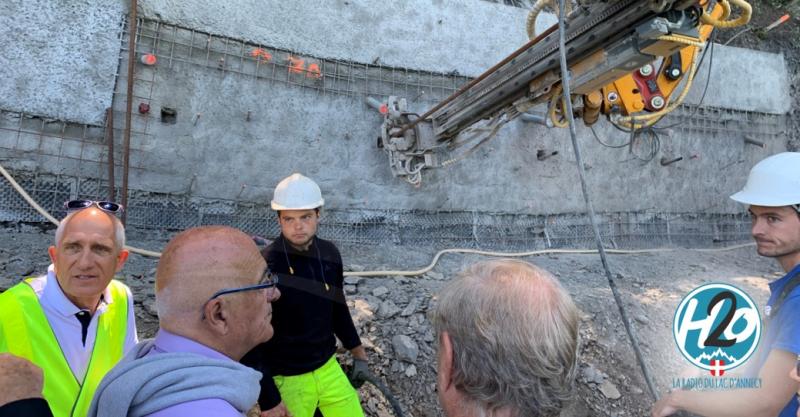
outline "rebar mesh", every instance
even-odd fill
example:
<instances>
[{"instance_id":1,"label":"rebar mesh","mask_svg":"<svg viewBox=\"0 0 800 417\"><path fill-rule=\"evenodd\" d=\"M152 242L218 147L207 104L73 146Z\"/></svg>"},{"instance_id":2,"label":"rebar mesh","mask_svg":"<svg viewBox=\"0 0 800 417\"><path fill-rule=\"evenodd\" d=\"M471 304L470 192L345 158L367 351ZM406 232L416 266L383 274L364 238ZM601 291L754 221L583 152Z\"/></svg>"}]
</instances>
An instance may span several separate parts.
<instances>
[{"instance_id":1,"label":"rebar mesh","mask_svg":"<svg viewBox=\"0 0 800 417\"><path fill-rule=\"evenodd\" d=\"M470 79L459 75L383 66L378 59L368 64L336 59L327 59L305 55L294 51L212 34L148 19L140 19L137 32L137 55L152 54L156 56L160 66L172 69L178 63L202 67L216 71L222 76L231 73L252 79L289 84L324 92L350 96L372 95L382 97L397 95L411 99L427 101L443 100ZM123 51L128 50L127 42L123 42ZM123 39L128 39L126 24Z\"/></svg>"}]
</instances>

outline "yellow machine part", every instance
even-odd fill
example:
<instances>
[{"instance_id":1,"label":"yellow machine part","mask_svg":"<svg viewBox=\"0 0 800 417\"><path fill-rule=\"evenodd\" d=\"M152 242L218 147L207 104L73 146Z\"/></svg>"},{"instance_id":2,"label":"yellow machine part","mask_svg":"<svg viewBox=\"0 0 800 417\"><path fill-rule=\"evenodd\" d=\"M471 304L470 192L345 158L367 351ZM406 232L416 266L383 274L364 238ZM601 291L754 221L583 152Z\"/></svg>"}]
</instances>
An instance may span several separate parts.
<instances>
[{"instance_id":1,"label":"yellow machine part","mask_svg":"<svg viewBox=\"0 0 800 417\"><path fill-rule=\"evenodd\" d=\"M658 74L656 82L659 90L665 99L665 106L670 97L682 80L684 75L689 71L692 64L693 57L698 47L693 45L685 46L690 42L705 42L714 28L710 25L701 24L699 30L699 38L693 38L674 36L669 36L648 48L648 52L664 56L662 64L658 70ZM628 115L643 111L645 107L645 102L632 74L627 74L602 88L603 99L602 112L608 114L612 113L612 108L617 107L622 114ZM678 48L681 59L681 77L673 81L665 75L664 69L671 65L672 59L670 55ZM729 6L716 3L710 14L714 18L724 20L730 12ZM704 7L706 2L702 2Z\"/></svg>"}]
</instances>

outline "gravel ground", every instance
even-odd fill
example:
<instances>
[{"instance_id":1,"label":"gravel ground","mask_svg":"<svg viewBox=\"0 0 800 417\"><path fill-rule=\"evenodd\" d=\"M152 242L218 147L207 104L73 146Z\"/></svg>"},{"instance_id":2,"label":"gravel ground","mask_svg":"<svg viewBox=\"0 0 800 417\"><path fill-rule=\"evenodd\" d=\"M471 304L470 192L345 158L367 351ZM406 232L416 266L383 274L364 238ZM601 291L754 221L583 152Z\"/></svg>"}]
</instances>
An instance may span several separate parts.
<instances>
[{"instance_id":1,"label":"gravel ground","mask_svg":"<svg viewBox=\"0 0 800 417\"><path fill-rule=\"evenodd\" d=\"M485 258L477 255L448 254L443 257L433 270L420 277L394 277L348 278L345 287L353 317L371 356L370 367L396 395L408 416L442 416L435 394L435 338L426 312L435 302L435 295L448 279L467 265ZM729 251L709 252L678 249L674 251L632 255L612 255L609 261L626 308L640 339L640 346L660 391L666 390L670 380L690 366L679 355L671 333L672 319L678 303L689 290L705 282L725 282L738 285L763 305L768 293L767 282L782 275L776 262L756 255L752 247ZM576 400L563 416L639 416L646 415L652 402L597 255L567 255L559 254L525 258L554 273L574 298L582 311L580 372ZM52 239L54 229L36 224L6 224L0 227L0 240L7 243L0 250L0 290L6 289L26 276L43 273L49 263L46 250ZM393 247L341 247L347 269L354 270L417 269L428 264L435 251L428 249ZM156 260L132 254L120 277L133 289L140 337L151 337L157 328L153 288ZM361 390L363 404L369 416L392 416L391 408L375 388L368 385ZM132 245L155 249L161 248L169 236L131 231L128 239ZM342 362L348 364L348 355L342 355Z\"/></svg>"}]
</instances>

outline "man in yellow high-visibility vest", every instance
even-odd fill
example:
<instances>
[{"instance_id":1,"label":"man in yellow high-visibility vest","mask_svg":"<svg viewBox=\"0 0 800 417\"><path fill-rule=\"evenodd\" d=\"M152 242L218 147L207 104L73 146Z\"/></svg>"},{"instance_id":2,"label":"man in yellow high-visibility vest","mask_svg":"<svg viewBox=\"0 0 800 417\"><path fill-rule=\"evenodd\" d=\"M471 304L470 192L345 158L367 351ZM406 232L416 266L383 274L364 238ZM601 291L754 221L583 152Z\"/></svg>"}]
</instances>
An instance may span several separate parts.
<instances>
[{"instance_id":1,"label":"man in yellow high-visibility vest","mask_svg":"<svg viewBox=\"0 0 800 417\"><path fill-rule=\"evenodd\" d=\"M123 206L110 202L83 200L75 200L65 203L68 213L56 229L55 244L48 249L52 263L44 276L29 278L0 294L0 352L8 352L27 359L43 369L44 377L43 394L55 417L82 417L86 415L95 390L102 378L137 342L132 296L128 287L112 278L121 269L128 256L128 251L124 249L125 237L124 227L115 214L121 212Z\"/></svg>"}]
</instances>

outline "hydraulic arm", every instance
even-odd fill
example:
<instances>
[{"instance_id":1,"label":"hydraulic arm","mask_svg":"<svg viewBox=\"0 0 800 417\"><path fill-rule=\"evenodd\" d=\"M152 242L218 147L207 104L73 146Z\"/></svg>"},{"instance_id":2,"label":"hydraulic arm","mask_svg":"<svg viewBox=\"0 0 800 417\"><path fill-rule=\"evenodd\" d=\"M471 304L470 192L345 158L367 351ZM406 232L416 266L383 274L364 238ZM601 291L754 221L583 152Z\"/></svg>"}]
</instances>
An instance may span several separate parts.
<instances>
[{"instance_id":1,"label":"hydraulic arm","mask_svg":"<svg viewBox=\"0 0 800 417\"><path fill-rule=\"evenodd\" d=\"M567 18L566 45L574 113L588 125L597 122L601 113L607 115L610 121L625 129L636 129L652 125L678 105L685 95L697 68L699 53L714 27L733 27L749 22L750 6L742 0L729 0L742 10L738 18L727 21L731 10L728 0L720 0L712 5L709 0L608 0L579 5ZM548 126L566 127L558 58L558 35L553 26L422 115L410 112L405 99L392 96L387 100L379 145L388 153L392 174L419 186L423 169L444 167L464 158L493 137L504 124L521 116L536 120ZM676 99L670 99L685 78L684 89ZM527 113L536 106L547 109L539 114Z\"/></svg>"}]
</instances>

